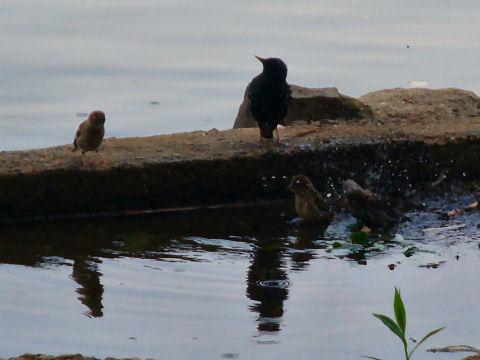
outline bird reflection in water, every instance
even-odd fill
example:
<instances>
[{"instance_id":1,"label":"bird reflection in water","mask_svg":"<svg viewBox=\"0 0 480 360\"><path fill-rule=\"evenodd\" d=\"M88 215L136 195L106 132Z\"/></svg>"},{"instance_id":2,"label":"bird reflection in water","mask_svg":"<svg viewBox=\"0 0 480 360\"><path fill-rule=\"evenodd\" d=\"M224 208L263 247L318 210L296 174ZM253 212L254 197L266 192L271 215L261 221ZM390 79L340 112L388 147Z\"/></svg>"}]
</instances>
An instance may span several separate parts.
<instances>
[{"instance_id":1,"label":"bird reflection in water","mask_svg":"<svg viewBox=\"0 0 480 360\"><path fill-rule=\"evenodd\" d=\"M263 227L261 231L256 231L257 247L253 250L251 263L248 270L246 294L248 298L256 302L249 308L254 312L258 313L257 328L259 335L273 334L281 331L282 317L284 313L284 303L288 298L290 282L288 276L288 267L287 260L289 256L292 261L292 270L300 271L305 269L315 256L312 250L319 247L314 243L323 237L327 226L321 226L317 224L301 224L293 229L296 240L292 243L285 240L285 234L292 230L291 225L285 225L275 231L275 227L267 228Z\"/></svg>"},{"instance_id":2,"label":"bird reflection in water","mask_svg":"<svg viewBox=\"0 0 480 360\"><path fill-rule=\"evenodd\" d=\"M102 262L98 259L90 257L86 259L80 258L74 259L73 269L71 277L74 280L81 286L75 290L77 291L78 297L82 304L88 307L89 311L85 312L84 314L90 317L103 317L103 310L102 300L104 289L103 285L99 282L102 275L98 269L98 264Z\"/></svg>"},{"instance_id":3,"label":"bird reflection in water","mask_svg":"<svg viewBox=\"0 0 480 360\"><path fill-rule=\"evenodd\" d=\"M251 306L251 310L259 314L257 330L261 332L276 332L280 331L280 320L284 313L283 304L288 297L288 278L285 269L285 262L284 257L285 249L280 239L274 237L264 238L258 240L258 247L253 251L252 262L249 268L247 278L247 288L246 293L249 299L257 302Z\"/></svg>"},{"instance_id":4,"label":"bird reflection in water","mask_svg":"<svg viewBox=\"0 0 480 360\"><path fill-rule=\"evenodd\" d=\"M327 228L327 226L320 226L317 224L301 224L298 228L296 234L296 242L290 245L292 249L291 258L293 263L292 265L292 269L298 271L306 270L310 261L316 257L314 249L318 249L322 247L316 244L316 240L322 239Z\"/></svg>"},{"instance_id":5,"label":"bird reflection in water","mask_svg":"<svg viewBox=\"0 0 480 360\"><path fill-rule=\"evenodd\" d=\"M46 267L53 265L70 266L73 262L71 278L80 285L76 290L79 301L89 308L84 314L90 317L103 317L103 311L102 299L104 288L100 281L102 274L97 267L101 262L98 258L108 256L101 250L105 248L111 248L111 239L104 235L106 231L96 221L83 221L75 222L61 222L22 224L0 227L0 238L4 241L0 242L0 263L15 264L36 267ZM85 236L86 232L90 236Z\"/></svg>"},{"instance_id":6,"label":"bird reflection in water","mask_svg":"<svg viewBox=\"0 0 480 360\"><path fill-rule=\"evenodd\" d=\"M230 235L254 239L254 249L244 250L250 252L251 262L248 271L246 294L252 302L250 309L259 315L255 326L260 333L274 333L281 330L285 301L288 297L289 287L288 271L289 258L293 260L293 270L302 269L313 257L313 248L317 235L300 231L286 219L293 217L293 207L288 204L277 207L240 208L231 210L203 211L126 219L92 220L11 226L0 228L0 238L6 239L0 243L0 263L20 264L29 266L42 267L53 263L67 266L73 264L70 278L78 284L76 296L82 304L88 308L84 315L94 318L103 317L103 299L104 287L101 283L103 275L100 271L101 259L125 256L174 261L191 261L190 251L198 251L198 244L187 241L170 241L170 239L182 239L194 236L216 239L228 239ZM215 251L210 247L201 247L200 252ZM291 242L286 240L291 233L298 241ZM287 212L292 212L283 218L277 215ZM142 229L140 236L137 229ZM233 225L231 219L236 219Z\"/></svg>"}]
</instances>

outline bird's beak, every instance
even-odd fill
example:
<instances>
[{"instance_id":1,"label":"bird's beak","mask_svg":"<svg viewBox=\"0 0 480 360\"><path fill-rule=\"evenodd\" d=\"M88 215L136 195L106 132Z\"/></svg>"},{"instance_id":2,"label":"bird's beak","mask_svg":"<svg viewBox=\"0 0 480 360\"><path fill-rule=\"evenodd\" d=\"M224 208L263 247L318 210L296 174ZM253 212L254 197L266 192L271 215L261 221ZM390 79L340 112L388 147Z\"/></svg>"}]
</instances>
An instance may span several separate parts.
<instances>
[{"instance_id":1,"label":"bird's beak","mask_svg":"<svg viewBox=\"0 0 480 360\"><path fill-rule=\"evenodd\" d=\"M254 54L255 58L256 58L261 62L263 63L265 60L265 59L255 55Z\"/></svg>"}]
</instances>

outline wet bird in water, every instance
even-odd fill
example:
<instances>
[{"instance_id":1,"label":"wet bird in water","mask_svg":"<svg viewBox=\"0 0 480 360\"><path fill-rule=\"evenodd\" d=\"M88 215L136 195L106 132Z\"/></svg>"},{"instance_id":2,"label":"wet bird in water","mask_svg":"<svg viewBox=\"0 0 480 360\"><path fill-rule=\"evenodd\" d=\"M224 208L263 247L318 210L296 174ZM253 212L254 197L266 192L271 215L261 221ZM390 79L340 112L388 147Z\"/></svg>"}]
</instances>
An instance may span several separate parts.
<instances>
[{"instance_id":1,"label":"wet bird in water","mask_svg":"<svg viewBox=\"0 0 480 360\"><path fill-rule=\"evenodd\" d=\"M275 58L269 58L265 59L255 56L263 65L263 71L252 80L247 88L247 95L250 101L250 109L252 114L259 126L260 132L260 143L264 138L268 139L273 138L273 131L276 130L277 144L279 143L279 136L277 126L286 115L291 97L291 91L289 86L286 81L287 73L287 67L281 59Z\"/></svg>"},{"instance_id":2,"label":"wet bird in water","mask_svg":"<svg viewBox=\"0 0 480 360\"><path fill-rule=\"evenodd\" d=\"M297 214L304 222L315 223L319 223L327 225L333 220L334 215L330 210L328 205L322 196L317 191L308 177L301 175L296 175L292 177L289 187L287 188L295 194L295 207Z\"/></svg>"},{"instance_id":3,"label":"wet bird in water","mask_svg":"<svg viewBox=\"0 0 480 360\"><path fill-rule=\"evenodd\" d=\"M345 193L347 206L348 211L358 220L370 228L375 229L386 229L395 225L402 216L403 212L400 208L400 202L396 199L382 196L365 189L353 180L349 179L343 182L343 189Z\"/></svg>"},{"instance_id":4,"label":"wet bird in water","mask_svg":"<svg viewBox=\"0 0 480 360\"><path fill-rule=\"evenodd\" d=\"M105 161L98 152L98 150L103 140L105 131L104 127L105 119L105 114L101 111L97 110L91 112L86 120L80 124L76 133L73 143L74 147L72 151L76 151L80 147L83 163L86 167L88 165L84 156L87 151L95 151L100 161L104 163Z\"/></svg>"}]
</instances>

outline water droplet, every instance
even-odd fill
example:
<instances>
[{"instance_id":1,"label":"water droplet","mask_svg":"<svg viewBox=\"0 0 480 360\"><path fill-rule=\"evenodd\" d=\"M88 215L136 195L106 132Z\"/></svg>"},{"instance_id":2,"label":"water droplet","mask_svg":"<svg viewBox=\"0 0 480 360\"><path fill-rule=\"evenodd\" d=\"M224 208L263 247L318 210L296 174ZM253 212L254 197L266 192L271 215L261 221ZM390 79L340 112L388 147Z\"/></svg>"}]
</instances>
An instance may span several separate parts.
<instances>
[{"instance_id":1,"label":"water droplet","mask_svg":"<svg viewBox=\"0 0 480 360\"><path fill-rule=\"evenodd\" d=\"M273 280L269 280L261 281L257 282L257 284L263 287L278 288L288 288L290 284L291 283L287 280L277 280L271 279Z\"/></svg>"}]
</instances>

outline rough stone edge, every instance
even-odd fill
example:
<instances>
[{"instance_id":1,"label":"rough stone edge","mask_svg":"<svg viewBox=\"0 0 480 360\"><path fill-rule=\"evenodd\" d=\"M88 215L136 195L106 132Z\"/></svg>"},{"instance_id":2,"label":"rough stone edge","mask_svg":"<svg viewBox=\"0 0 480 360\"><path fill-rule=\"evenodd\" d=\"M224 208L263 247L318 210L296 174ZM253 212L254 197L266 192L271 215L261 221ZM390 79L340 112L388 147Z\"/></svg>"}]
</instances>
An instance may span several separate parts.
<instances>
[{"instance_id":1,"label":"rough stone edge","mask_svg":"<svg viewBox=\"0 0 480 360\"><path fill-rule=\"evenodd\" d=\"M103 359L91 356L84 356L78 353L76 354L64 354L56 356L51 355L26 353L16 357L11 357L7 360L101 360ZM137 357L121 358L109 357L105 357L104 360L142 360ZM148 358L144 360L155 360L151 358ZM4 358L0 358L0 360L5 360Z\"/></svg>"},{"instance_id":2,"label":"rough stone edge","mask_svg":"<svg viewBox=\"0 0 480 360\"><path fill-rule=\"evenodd\" d=\"M395 140L382 138L375 140L325 144L315 146L298 146L289 150L274 148L261 154L206 160L181 161L86 172L81 170L61 169L46 171L39 173L13 175L0 177L0 221L8 222L14 219L39 216L50 216L68 213L116 212L127 210L180 207L193 205L202 206L236 202L255 202L281 199L288 196L286 189L290 176L299 173L309 176L323 189L340 188L341 181L346 178L352 178L363 184L368 179L377 189L408 191L434 181L443 173L448 173L448 180L471 180L480 178L480 136L466 136L450 141L429 143L425 141Z\"/></svg>"}]
</instances>

